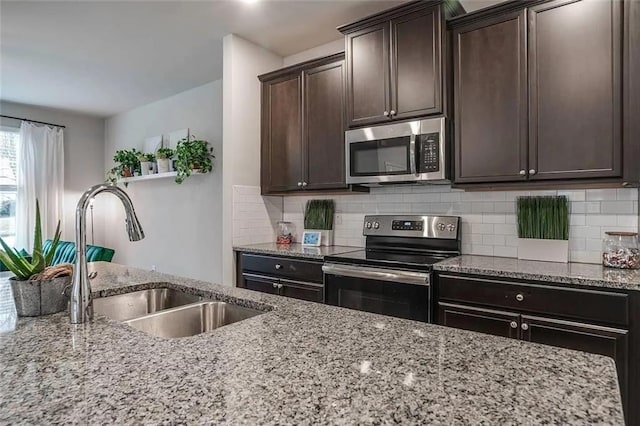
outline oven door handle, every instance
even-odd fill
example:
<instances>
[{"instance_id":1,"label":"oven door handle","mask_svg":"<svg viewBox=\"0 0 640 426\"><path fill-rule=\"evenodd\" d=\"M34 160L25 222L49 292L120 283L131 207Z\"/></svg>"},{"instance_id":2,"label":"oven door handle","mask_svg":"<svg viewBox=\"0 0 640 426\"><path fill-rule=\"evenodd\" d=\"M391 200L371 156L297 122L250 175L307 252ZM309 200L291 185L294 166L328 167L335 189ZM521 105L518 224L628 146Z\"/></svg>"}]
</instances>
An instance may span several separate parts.
<instances>
[{"instance_id":1,"label":"oven door handle","mask_svg":"<svg viewBox=\"0 0 640 426\"><path fill-rule=\"evenodd\" d=\"M376 280L429 286L430 282L430 274L424 273L398 270L394 270L379 268L374 268L337 264L325 263L322 268L324 274Z\"/></svg>"}]
</instances>

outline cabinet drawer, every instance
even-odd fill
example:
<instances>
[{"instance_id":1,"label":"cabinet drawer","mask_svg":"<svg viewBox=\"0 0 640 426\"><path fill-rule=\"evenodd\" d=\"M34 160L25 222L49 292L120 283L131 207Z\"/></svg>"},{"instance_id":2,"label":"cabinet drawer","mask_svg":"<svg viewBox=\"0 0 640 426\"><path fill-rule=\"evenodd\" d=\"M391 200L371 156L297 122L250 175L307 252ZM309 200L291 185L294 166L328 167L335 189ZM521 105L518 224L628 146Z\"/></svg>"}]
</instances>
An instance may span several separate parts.
<instances>
[{"instance_id":1,"label":"cabinet drawer","mask_svg":"<svg viewBox=\"0 0 640 426\"><path fill-rule=\"evenodd\" d=\"M324 285L317 285L309 283L304 283L288 280L280 280L282 287L280 291L280 295L297 299L321 303L324 303Z\"/></svg>"},{"instance_id":2,"label":"cabinet drawer","mask_svg":"<svg viewBox=\"0 0 640 426\"><path fill-rule=\"evenodd\" d=\"M242 254L242 265L243 271L258 272L285 278L290 278L295 280L315 282L321 284L323 280L322 263L318 262L306 261L280 257L267 256L247 254Z\"/></svg>"},{"instance_id":3,"label":"cabinet drawer","mask_svg":"<svg viewBox=\"0 0 640 426\"><path fill-rule=\"evenodd\" d=\"M587 320L619 325L629 325L628 295L601 291L554 287L542 285L527 284L444 274L440 274L438 278L440 299L513 309L517 311L532 312L573 319Z\"/></svg>"},{"instance_id":4,"label":"cabinet drawer","mask_svg":"<svg viewBox=\"0 0 640 426\"><path fill-rule=\"evenodd\" d=\"M271 294L277 294L278 292L277 284L278 280L265 277L256 276L251 274L242 274L242 283L241 287L251 290L263 292Z\"/></svg>"}]
</instances>

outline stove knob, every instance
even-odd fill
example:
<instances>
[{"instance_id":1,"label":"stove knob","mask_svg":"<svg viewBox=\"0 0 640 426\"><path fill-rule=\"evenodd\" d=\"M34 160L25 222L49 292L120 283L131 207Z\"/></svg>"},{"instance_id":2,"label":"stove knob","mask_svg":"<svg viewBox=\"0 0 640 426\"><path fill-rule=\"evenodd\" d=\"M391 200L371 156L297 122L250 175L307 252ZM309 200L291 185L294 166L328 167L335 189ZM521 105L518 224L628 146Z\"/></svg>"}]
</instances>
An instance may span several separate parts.
<instances>
[{"instance_id":1,"label":"stove knob","mask_svg":"<svg viewBox=\"0 0 640 426\"><path fill-rule=\"evenodd\" d=\"M374 222L373 224L373 228L375 229L379 229L380 228L380 224L378 222Z\"/></svg>"},{"instance_id":2,"label":"stove knob","mask_svg":"<svg viewBox=\"0 0 640 426\"><path fill-rule=\"evenodd\" d=\"M372 227L372 226L371 222L367 222L366 221L365 226L367 229L371 229Z\"/></svg>"},{"instance_id":3,"label":"stove knob","mask_svg":"<svg viewBox=\"0 0 640 426\"><path fill-rule=\"evenodd\" d=\"M443 231L445 230L445 224L443 223L438 223L437 226L438 230Z\"/></svg>"},{"instance_id":4,"label":"stove knob","mask_svg":"<svg viewBox=\"0 0 640 426\"><path fill-rule=\"evenodd\" d=\"M446 229L450 232L454 232L456 228L454 224L448 224L446 227Z\"/></svg>"}]
</instances>

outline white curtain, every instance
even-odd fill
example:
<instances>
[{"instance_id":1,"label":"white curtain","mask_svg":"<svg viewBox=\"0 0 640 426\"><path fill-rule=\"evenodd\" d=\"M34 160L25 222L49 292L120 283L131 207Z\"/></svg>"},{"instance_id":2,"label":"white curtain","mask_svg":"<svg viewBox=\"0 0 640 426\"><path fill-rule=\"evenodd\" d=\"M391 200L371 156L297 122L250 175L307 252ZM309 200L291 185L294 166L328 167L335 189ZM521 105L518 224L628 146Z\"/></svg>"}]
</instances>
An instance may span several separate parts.
<instances>
[{"instance_id":1,"label":"white curtain","mask_svg":"<svg viewBox=\"0 0 640 426\"><path fill-rule=\"evenodd\" d=\"M63 221L64 171L64 159L63 132L62 128L38 125L23 121L20 130L20 147L18 151L17 169L16 228L16 249L24 248L31 253L35 223L36 198L39 202L43 235L43 239L53 238L58 220Z\"/></svg>"}]
</instances>

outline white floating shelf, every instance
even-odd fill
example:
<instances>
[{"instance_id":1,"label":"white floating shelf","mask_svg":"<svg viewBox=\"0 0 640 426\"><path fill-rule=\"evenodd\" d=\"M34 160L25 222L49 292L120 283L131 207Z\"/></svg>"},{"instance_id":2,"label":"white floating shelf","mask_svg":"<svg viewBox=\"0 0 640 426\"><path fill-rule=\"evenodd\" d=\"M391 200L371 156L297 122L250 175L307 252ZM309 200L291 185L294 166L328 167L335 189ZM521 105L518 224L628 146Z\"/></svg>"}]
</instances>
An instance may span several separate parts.
<instances>
[{"instance_id":1,"label":"white floating shelf","mask_svg":"<svg viewBox=\"0 0 640 426\"><path fill-rule=\"evenodd\" d=\"M158 173L152 174L139 176L135 176L123 178L118 178L118 183L128 183L140 181L152 180L157 179L168 178L177 176L177 172L172 172Z\"/></svg>"},{"instance_id":2,"label":"white floating shelf","mask_svg":"<svg viewBox=\"0 0 640 426\"><path fill-rule=\"evenodd\" d=\"M133 182L151 180L167 178L176 177L178 172L174 171L172 172L158 173L141 176L136 176L123 178L119 178L117 181L119 183L129 183ZM197 169L193 169L191 176L196 175L202 175L207 173L202 173Z\"/></svg>"}]
</instances>

